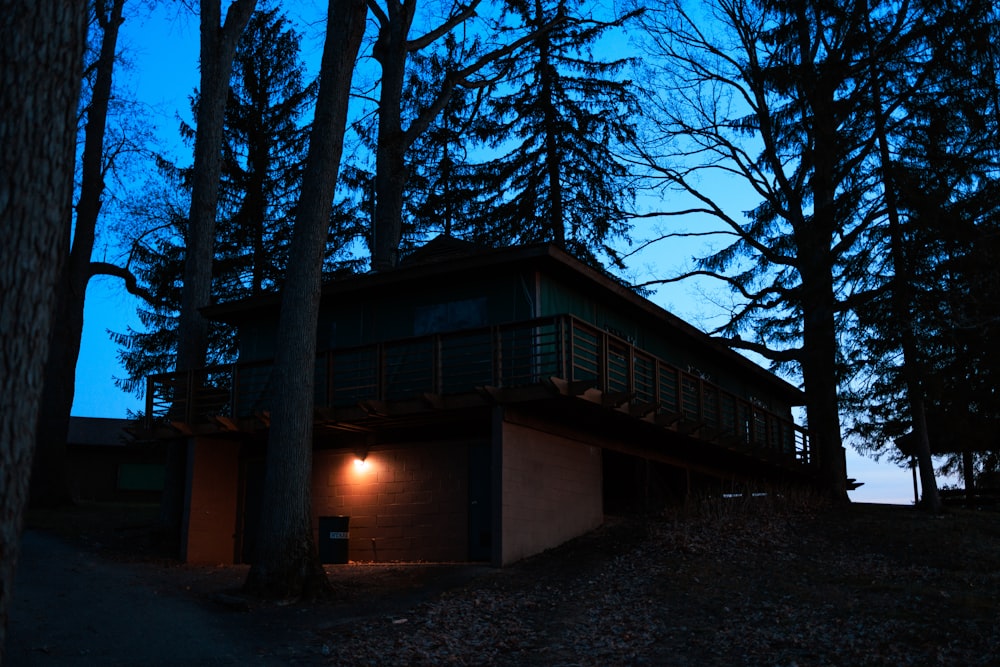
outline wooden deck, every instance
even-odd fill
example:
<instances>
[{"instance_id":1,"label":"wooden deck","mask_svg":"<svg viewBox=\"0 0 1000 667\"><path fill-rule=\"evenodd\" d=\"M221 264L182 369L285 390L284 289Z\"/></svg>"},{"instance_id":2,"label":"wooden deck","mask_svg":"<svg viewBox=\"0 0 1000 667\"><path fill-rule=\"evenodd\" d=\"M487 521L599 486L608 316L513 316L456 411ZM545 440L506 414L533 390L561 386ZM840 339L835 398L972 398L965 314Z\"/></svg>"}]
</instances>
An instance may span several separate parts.
<instances>
[{"instance_id":1,"label":"wooden deck","mask_svg":"<svg viewBox=\"0 0 1000 667\"><path fill-rule=\"evenodd\" d=\"M415 405L428 410L460 406L471 401L524 402L551 396L573 397L702 440L780 460L794 466L812 464L809 438L804 428L752 401L731 393L700 376L673 366L615 335L568 315L328 351L317 357L315 406L318 418L348 423L352 416L385 413ZM218 366L191 372L154 375L148 378L145 425L147 433L162 425L187 433L221 429L238 430L249 419L266 426L272 398L269 385L271 361Z\"/></svg>"}]
</instances>

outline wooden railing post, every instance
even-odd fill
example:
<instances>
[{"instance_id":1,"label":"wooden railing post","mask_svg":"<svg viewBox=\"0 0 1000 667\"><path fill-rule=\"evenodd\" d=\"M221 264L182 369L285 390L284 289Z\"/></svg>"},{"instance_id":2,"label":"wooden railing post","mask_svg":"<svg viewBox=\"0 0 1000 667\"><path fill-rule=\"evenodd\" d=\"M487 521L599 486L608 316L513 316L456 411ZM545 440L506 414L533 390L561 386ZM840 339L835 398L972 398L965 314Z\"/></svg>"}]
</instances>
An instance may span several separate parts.
<instances>
[{"instance_id":1,"label":"wooden railing post","mask_svg":"<svg viewBox=\"0 0 1000 667\"><path fill-rule=\"evenodd\" d=\"M432 357L431 362L432 366L431 385L431 392L435 394L440 394L443 387L441 349L442 351L442 339L440 334L434 334L432 340Z\"/></svg>"},{"instance_id":2,"label":"wooden railing post","mask_svg":"<svg viewBox=\"0 0 1000 667\"><path fill-rule=\"evenodd\" d=\"M334 376L335 370L334 355L332 350L326 350L325 355L326 381L325 398L325 408L332 408L334 404Z\"/></svg>"},{"instance_id":3,"label":"wooden railing post","mask_svg":"<svg viewBox=\"0 0 1000 667\"><path fill-rule=\"evenodd\" d=\"M625 348L625 352L627 356L626 361L626 391L629 396L634 396L636 383L635 382L635 351L631 343L628 343Z\"/></svg>"},{"instance_id":4,"label":"wooden railing post","mask_svg":"<svg viewBox=\"0 0 1000 667\"><path fill-rule=\"evenodd\" d=\"M239 368L237 364L234 363L230 365L231 385L229 400L230 414L230 418L235 419L241 415L237 415L237 407L239 403L238 397L240 393L239 374Z\"/></svg>"},{"instance_id":5,"label":"wooden railing post","mask_svg":"<svg viewBox=\"0 0 1000 667\"><path fill-rule=\"evenodd\" d=\"M502 348L502 333L499 326L493 326L491 329L491 346L493 385L497 387L503 387L502 366L503 361Z\"/></svg>"},{"instance_id":6,"label":"wooden railing post","mask_svg":"<svg viewBox=\"0 0 1000 667\"><path fill-rule=\"evenodd\" d=\"M566 335L566 317L560 316L556 318L557 340L557 353L558 357L557 366L559 377L566 380L570 379L567 372L569 362L565 337Z\"/></svg>"},{"instance_id":7,"label":"wooden railing post","mask_svg":"<svg viewBox=\"0 0 1000 667\"><path fill-rule=\"evenodd\" d=\"M155 376L153 375L147 377L147 382L145 402L146 406L145 409L144 430L149 431L152 429L153 420Z\"/></svg>"},{"instance_id":8,"label":"wooden railing post","mask_svg":"<svg viewBox=\"0 0 1000 667\"><path fill-rule=\"evenodd\" d=\"M386 400L387 392L385 353L384 345L381 342L376 345L376 362L377 366L376 371L376 395L378 400L382 401Z\"/></svg>"},{"instance_id":9,"label":"wooden railing post","mask_svg":"<svg viewBox=\"0 0 1000 667\"><path fill-rule=\"evenodd\" d=\"M185 391L186 395L184 415L184 422L190 424L193 420L194 384L194 370L186 370L185 387L186 387Z\"/></svg>"},{"instance_id":10,"label":"wooden railing post","mask_svg":"<svg viewBox=\"0 0 1000 667\"><path fill-rule=\"evenodd\" d=\"M571 316L568 320L568 341L567 360L568 366L566 379L570 381L576 380L577 351L576 350L576 320Z\"/></svg>"},{"instance_id":11,"label":"wooden railing post","mask_svg":"<svg viewBox=\"0 0 1000 667\"><path fill-rule=\"evenodd\" d=\"M606 333L595 329L598 340L597 352L599 356L597 370L599 375L598 380L598 388L603 392L609 391L608 345L609 341Z\"/></svg>"}]
</instances>

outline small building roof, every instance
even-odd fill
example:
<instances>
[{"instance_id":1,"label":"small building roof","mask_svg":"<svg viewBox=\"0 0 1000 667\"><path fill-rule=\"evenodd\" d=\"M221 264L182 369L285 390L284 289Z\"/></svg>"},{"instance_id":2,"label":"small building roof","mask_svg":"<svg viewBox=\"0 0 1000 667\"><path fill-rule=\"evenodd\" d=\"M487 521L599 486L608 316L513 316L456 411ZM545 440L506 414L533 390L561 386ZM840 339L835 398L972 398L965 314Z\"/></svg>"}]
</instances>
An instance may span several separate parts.
<instances>
[{"instance_id":1,"label":"small building roof","mask_svg":"<svg viewBox=\"0 0 1000 667\"><path fill-rule=\"evenodd\" d=\"M126 419L101 418L89 417L70 417L67 445L106 446L126 446L132 439L131 435L125 430L134 423Z\"/></svg>"},{"instance_id":2,"label":"small building roof","mask_svg":"<svg viewBox=\"0 0 1000 667\"><path fill-rule=\"evenodd\" d=\"M982 452L995 450L1000 439L1000 419L992 415L979 415L963 409L952 409L944 411L929 408L925 416L932 455L944 455L965 452ZM903 455L910 457L916 456L916 436L911 431L895 439L894 443Z\"/></svg>"}]
</instances>

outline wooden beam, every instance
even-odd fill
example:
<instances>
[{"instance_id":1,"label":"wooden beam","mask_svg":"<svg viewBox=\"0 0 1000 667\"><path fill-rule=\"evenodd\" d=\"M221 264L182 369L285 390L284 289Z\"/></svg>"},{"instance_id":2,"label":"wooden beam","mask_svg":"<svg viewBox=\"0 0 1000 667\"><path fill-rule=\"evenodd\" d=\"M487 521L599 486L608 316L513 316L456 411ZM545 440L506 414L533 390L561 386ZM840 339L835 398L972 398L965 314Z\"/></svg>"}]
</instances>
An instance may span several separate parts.
<instances>
[{"instance_id":1,"label":"wooden beam","mask_svg":"<svg viewBox=\"0 0 1000 667\"><path fill-rule=\"evenodd\" d=\"M238 432L241 430L233 420L228 417L219 415L215 415L214 420L222 426L225 430L233 432Z\"/></svg>"},{"instance_id":2,"label":"wooden beam","mask_svg":"<svg viewBox=\"0 0 1000 667\"><path fill-rule=\"evenodd\" d=\"M595 384L595 380L584 380L568 381L562 378L551 376L548 380L555 389L561 394L567 396L580 396L587 390L593 388Z\"/></svg>"}]
</instances>

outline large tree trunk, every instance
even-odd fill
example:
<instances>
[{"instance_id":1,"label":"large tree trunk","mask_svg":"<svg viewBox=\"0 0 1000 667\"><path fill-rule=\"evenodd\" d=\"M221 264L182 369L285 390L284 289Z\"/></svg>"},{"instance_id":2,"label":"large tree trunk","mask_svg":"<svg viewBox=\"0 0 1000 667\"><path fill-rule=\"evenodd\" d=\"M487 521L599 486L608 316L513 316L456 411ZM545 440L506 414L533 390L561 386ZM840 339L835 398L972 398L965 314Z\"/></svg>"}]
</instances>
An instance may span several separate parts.
<instances>
[{"instance_id":1,"label":"large tree trunk","mask_svg":"<svg viewBox=\"0 0 1000 667\"><path fill-rule=\"evenodd\" d=\"M256 6L256 0L236 0L229 6L224 24L220 27L221 15L220 0L200 0L200 82L194 155L192 192L185 243L185 264L179 316L176 371L191 371L204 366L208 343L208 323L199 311L210 303L213 271L215 227L221 167L221 152L228 87L237 44ZM169 446L165 486L161 502L161 528L170 543L179 538L183 506L186 465L185 457L186 444L179 440Z\"/></svg>"},{"instance_id":2,"label":"large tree trunk","mask_svg":"<svg viewBox=\"0 0 1000 667\"><path fill-rule=\"evenodd\" d=\"M208 324L198 310L210 303L215 225L221 169L221 150L228 88L236 47L256 5L256 0L235 0L229 7L224 24L220 27L221 13L219 0L202 0L200 23L200 82L194 155L192 191L185 250L184 278L178 328L177 369L181 371L199 368L204 364L208 337Z\"/></svg>"},{"instance_id":3,"label":"large tree trunk","mask_svg":"<svg viewBox=\"0 0 1000 667\"><path fill-rule=\"evenodd\" d=\"M904 243L885 116L881 84L877 77L873 83L873 113L889 226L889 240L894 272L891 282L893 325L898 330L902 354L902 374L904 378L922 490L922 501L924 508L934 513L940 512L941 506L931 454L930 441L926 420L924 392L920 377L919 349L910 312L914 301L911 288L911 273ZM869 35L869 57L875 62L872 28L866 10L866 24Z\"/></svg>"},{"instance_id":4,"label":"large tree trunk","mask_svg":"<svg viewBox=\"0 0 1000 667\"><path fill-rule=\"evenodd\" d=\"M799 274L801 279L802 343L802 370L807 407L808 424L818 462L822 487L833 502L848 503L845 452L843 448L839 408L839 377L837 366L839 346L836 320L837 304L834 282L836 258L832 249L843 222L837 210L837 193L844 177L837 171L842 168L844 146L839 123L837 92L841 79L823 69L817 70L813 61L813 41L808 29L810 23L805 6L797 7L798 44L801 87L808 106L801 124L813 127L813 145L802 156L803 163L813 165L808 186L813 211L807 218L803 200L798 202L801 216L797 222L795 235Z\"/></svg>"},{"instance_id":5,"label":"large tree trunk","mask_svg":"<svg viewBox=\"0 0 1000 667\"><path fill-rule=\"evenodd\" d=\"M346 123L349 94L355 59L364 33L366 12L366 0L330 0L317 106L291 245L276 342L277 351L273 373L274 399L266 461L265 485L254 560L245 585L246 590L264 597L285 599L325 594L329 588L313 539L311 506L312 440L317 323L320 299L323 255L327 240L332 201L338 177Z\"/></svg>"},{"instance_id":6,"label":"large tree trunk","mask_svg":"<svg viewBox=\"0 0 1000 667\"><path fill-rule=\"evenodd\" d=\"M847 478L845 453L841 438L836 366L837 342L832 307L823 308L813 304L803 312L803 355L801 361L809 431L813 452L818 466L821 486L827 496L836 502L848 502L846 483Z\"/></svg>"},{"instance_id":7,"label":"large tree trunk","mask_svg":"<svg viewBox=\"0 0 1000 667\"><path fill-rule=\"evenodd\" d=\"M401 119L402 94L406 64L408 58L407 39L416 3L410 0L404 3L388 2L386 20L380 26L378 38L373 51L374 58L379 62L382 72L378 113L378 134L376 150L375 205L372 235L372 269L378 271L389 269L397 264L402 232L403 197L407 180L405 158L407 146Z\"/></svg>"},{"instance_id":8,"label":"large tree trunk","mask_svg":"<svg viewBox=\"0 0 1000 667\"><path fill-rule=\"evenodd\" d=\"M44 375L42 403L46 408L38 420L31 486L31 503L35 506L56 506L71 501L66 456L66 444L75 389L75 375L84 323L84 296L91 276L91 259L104 188L104 140L111 94L118 35L125 0L113 0L109 13L104 1L97 1L95 9L102 33L102 40L87 117L82 164L82 176L71 252L56 284L56 305L53 318L57 326L52 327Z\"/></svg>"},{"instance_id":9,"label":"large tree trunk","mask_svg":"<svg viewBox=\"0 0 1000 667\"><path fill-rule=\"evenodd\" d=\"M559 113L553 102L555 91L553 91L555 71L550 62L550 39L547 33L537 39L541 90L539 96L541 98L544 116L545 166L551 205L547 225L550 229L549 240L565 248L566 236L566 223L564 219L561 156L555 129L560 125ZM538 25L544 23L544 11L540 0L535 1L535 20Z\"/></svg>"},{"instance_id":10,"label":"large tree trunk","mask_svg":"<svg viewBox=\"0 0 1000 667\"><path fill-rule=\"evenodd\" d=\"M0 0L0 14L3 18L0 39L0 110L0 227L4 242L0 244L0 459L0 664L3 660L3 647L29 482L42 387L42 375L54 302L54 286L68 248L73 181L77 105L79 96L87 13L86 3L30 0Z\"/></svg>"}]
</instances>

